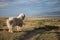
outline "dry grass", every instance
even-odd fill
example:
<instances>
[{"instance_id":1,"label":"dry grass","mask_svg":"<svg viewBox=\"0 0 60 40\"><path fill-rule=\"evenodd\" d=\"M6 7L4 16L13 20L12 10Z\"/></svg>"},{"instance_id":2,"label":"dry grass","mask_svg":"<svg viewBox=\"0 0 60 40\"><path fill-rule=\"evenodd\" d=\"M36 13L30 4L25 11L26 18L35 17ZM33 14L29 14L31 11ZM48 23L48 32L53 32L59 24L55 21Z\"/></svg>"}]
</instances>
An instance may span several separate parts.
<instances>
[{"instance_id":1,"label":"dry grass","mask_svg":"<svg viewBox=\"0 0 60 40\"><path fill-rule=\"evenodd\" d=\"M18 32L10 33L5 30L4 31L0 31L0 40L60 40L60 18L26 18L24 21L25 24L23 25L22 29L26 31ZM6 21L7 18L0 18L0 29L3 28L7 28L6 25L5 21Z\"/></svg>"}]
</instances>

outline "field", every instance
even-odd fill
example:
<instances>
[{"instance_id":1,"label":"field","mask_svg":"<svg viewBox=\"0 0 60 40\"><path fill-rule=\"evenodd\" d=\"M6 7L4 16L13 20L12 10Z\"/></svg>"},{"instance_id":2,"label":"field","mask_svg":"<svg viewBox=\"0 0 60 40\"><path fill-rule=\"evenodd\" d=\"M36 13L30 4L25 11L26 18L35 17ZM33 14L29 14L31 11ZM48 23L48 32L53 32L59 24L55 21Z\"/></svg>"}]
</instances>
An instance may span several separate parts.
<instances>
[{"instance_id":1,"label":"field","mask_svg":"<svg viewBox=\"0 0 60 40\"><path fill-rule=\"evenodd\" d=\"M23 27L21 27L22 31L15 31L14 29L14 33L10 33L8 32L8 28L6 26L6 19L7 19L9 18L0 17L0 40L60 40L60 18L58 17L46 17L34 18L28 17L30 18L25 18Z\"/></svg>"}]
</instances>

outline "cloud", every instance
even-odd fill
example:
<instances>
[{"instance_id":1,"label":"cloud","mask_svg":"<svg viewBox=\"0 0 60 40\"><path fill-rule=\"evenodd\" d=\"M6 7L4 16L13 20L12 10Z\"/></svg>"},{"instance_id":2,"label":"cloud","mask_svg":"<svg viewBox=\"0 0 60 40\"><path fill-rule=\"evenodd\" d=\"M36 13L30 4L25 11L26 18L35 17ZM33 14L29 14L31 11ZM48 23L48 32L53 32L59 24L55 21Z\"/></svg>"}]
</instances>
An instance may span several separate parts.
<instances>
[{"instance_id":1,"label":"cloud","mask_svg":"<svg viewBox=\"0 0 60 40\"><path fill-rule=\"evenodd\" d=\"M54 5L60 3L60 1L53 1L51 2L49 1L45 3L48 5Z\"/></svg>"},{"instance_id":2,"label":"cloud","mask_svg":"<svg viewBox=\"0 0 60 40\"><path fill-rule=\"evenodd\" d=\"M51 5L53 5L59 2L54 1L56 2L48 2L45 4Z\"/></svg>"},{"instance_id":3,"label":"cloud","mask_svg":"<svg viewBox=\"0 0 60 40\"><path fill-rule=\"evenodd\" d=\"M12 6L20 4L27 4L39 1L37 0L0 0L0 8L2 8L8 6Z\"/></svg>"},{"instance_id":4,"label":"cloud","mask_svg":"<svg viewBox=\"0 0 60 40\"><path fill-rule=\"evenodd\" d=\"M5 2L0 2L0 8L1 8L5 7L9 4Z\"/></svg>"},{"instance_id":5,"label":"cloud","mask_svg":"<svg viewBox=\"0 0 60 40\"><path fill-rule=\"evenodd\" d=\"M12 2L17 0L0 0L0 2Z\"/></svg>"},{"instance_id":6,"label":"cloud","mask_svg":"<svg viewBox=\"0 0 60 40\"><path fill-rule=\"evenodd\" d=\"M51 12L60 11L60 7L57 7L49 9L46 11Z\"/></svg>"},{"instance_id":7,"label":"cloud","mask_svg":"<svg viewBox=\"0 0 60 40\"><path fill-rule=\"evenodd\" d=\"M14 4L25 4L34 3L35 1L35 3L40 1L39 0L20 0L12 2Z\"/></svg>"},{"instance_id":8,"label":"cloud","mask_svg":"<svg viewBox=\"0 0 60 40\"><path fill-rule=\"evenodd\" d=\"M57 10L60 10L60 8L59 8L60 6L58 6L58 3L60 3L60 2L55 0L55 1L52 1L52 0L50 1L49 0L0 0L0 8L9 7L9 6L21 5L21 4L31 4L31 3L39 3L40 4L32 5L32 6L36 6L37 8L36 9L39 9L41 11L40 9L42 9L42 10L45 9L44 12L47 9L49 11L53 10L54 11L54 10L57 11ZM56 3L58 7L55 6ZM39 6L37 7L37 5ZM56 7L55 9L54 7ZM41 5L41 8L40 8ZM59 5L60 5L60 4ZM53 7L53 8L52 7ZM33 8L32 8L33 9ZM35 8L34 9L35 9ZM51 8L51 9L50 9Z\"/></svg>"}]
</instances>

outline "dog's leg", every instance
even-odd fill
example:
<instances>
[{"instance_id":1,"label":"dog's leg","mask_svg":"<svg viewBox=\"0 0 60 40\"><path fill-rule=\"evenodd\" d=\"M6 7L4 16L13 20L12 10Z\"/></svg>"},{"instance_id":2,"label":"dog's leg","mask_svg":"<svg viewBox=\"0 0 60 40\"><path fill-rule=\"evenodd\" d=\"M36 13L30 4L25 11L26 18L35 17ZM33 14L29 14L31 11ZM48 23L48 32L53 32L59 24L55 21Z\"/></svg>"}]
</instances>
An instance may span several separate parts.
<instances>
[{"instance_id":1,"label":"dog's leg","mask_svg":"<svg viewBox=\"0 0 60 40\"><path fill-rule=\"evenodd\" d=\"M9 22L10 21L6 21L8 29L10 30L8 31L12 33L13 31L12 32L12 27Z\"/></svg>"},{"instance_id":2,"label":"dog's leg","mask_svg":"<svg viewBox=\"0 0 60 40\"><path fill-rule=\"evenodd\" d=\"M9 32L13 33L13 27L11 26L10 25Z\"/></svg>"},{"instance_id":3,"label":"dog's leg","mask_svg":"<svg viewBox=\"0 0 60 40\"><path fill-rule=\"evenodd\" d=\"M17 31L21 31L21 27L17 26Z\"/></svg>"}]
</instances>

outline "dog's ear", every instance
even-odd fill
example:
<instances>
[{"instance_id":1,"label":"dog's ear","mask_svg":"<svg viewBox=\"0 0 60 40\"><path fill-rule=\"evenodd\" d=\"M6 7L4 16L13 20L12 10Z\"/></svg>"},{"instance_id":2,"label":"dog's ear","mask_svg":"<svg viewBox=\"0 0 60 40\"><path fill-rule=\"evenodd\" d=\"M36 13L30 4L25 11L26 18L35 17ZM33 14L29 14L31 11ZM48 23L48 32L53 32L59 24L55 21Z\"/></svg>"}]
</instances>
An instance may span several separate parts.
<instances>
[{"instance_id":1,"label":"dog's ear","mask_svg":"<svg viewBox=\"0 0 60 40\"><path fill-rule=\"evenodd\" d=\"M23 21L25 19L25 15L23 15L22 18Z\"/></svg>"}]
</instances>

